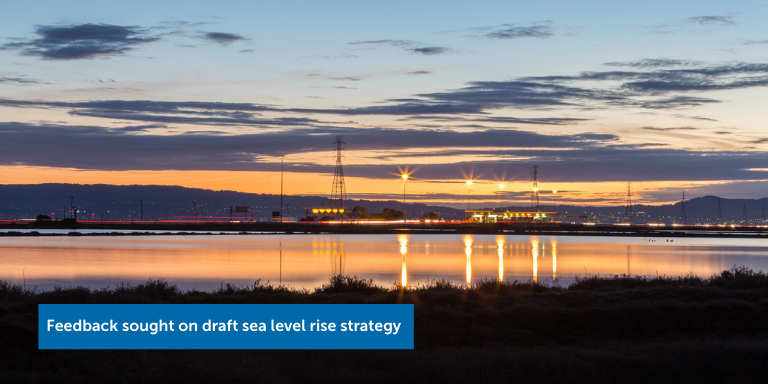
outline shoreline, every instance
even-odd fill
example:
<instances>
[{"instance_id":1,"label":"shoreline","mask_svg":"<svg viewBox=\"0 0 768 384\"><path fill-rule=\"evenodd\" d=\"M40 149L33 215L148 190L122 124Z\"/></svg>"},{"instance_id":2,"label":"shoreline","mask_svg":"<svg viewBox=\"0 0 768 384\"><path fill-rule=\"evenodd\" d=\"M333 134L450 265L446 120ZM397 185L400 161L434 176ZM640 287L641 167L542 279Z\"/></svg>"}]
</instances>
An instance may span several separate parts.
<instances>
[{"instance_id":1,"label":"shoreline","mask_svg":"<svg viewBox=\"0 0 768 384\"><path fill-rule=\"evenodd\" d=\"M755 238L768 239L768 228L751 226L743 227L724 226L720 227L684 226L664 227L601 225L547 224L549 223L525 224L499 223L495 224L443 223L398 223L376 224L334 223L137 223L128 222L119 224L67 223L56 222L48 223L33 223L26 224L0 224L0 237L5 236L141 236L164 235L208 235L317 234L468 234L512 235L572 236L604 236L661 238L666 237L735 238ZM44 232L53 230L62 232Z\"/></svg>"},{"instance_id":2,"label":"shoreline","mask_svg":"<svg viewBox=\"0 0 768 384\"><path fill-rule=\"evenodd\" d=\"M372 383L485 380L490 379L525 383L568 382L612 383L617 382L730 382L736 373L742 382L760 382L768 370L764 363L768 352L768 274L735 267L711 277L587 277L567 287L548 287L533 283L480 281L467 288L440 281L405 290L375 286L368 280L351 277L334 277L315 291L300 291L258 282L247 288L224 285L214 292L181 292L174 286L159 280L105 290L66 288L30 293L17 285L0 282L0 372L10 382L121 382L152 381L183 382L215 380L221 382L255 381L340 383L365 381ZM37 351L37 307L39 303L182 304L413 304L415 330L413 351L242 350L101 350ZM295 361L303 361L305 369L295 370Z\"/></svg>"}]
</instances>

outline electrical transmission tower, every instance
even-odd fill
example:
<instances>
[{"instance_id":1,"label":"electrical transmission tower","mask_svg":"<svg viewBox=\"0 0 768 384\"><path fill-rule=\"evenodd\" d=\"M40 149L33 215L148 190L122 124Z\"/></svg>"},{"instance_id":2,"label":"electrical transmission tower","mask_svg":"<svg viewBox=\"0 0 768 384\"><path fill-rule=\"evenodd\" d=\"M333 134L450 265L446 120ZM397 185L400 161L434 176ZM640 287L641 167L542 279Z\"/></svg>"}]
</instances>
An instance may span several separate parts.
<instances>
[{"instance_id":1,"label":"electrical transmission tower","mask_svg":"<svg viewBox=\"0 0 768 384\"><path fill-rule=\"evenodd\" d=\"M347 206L346 192L342 164L342 152L346 143L342 141L343 135L338 135L335 142L334 142L336 154L336 161L334 178L333 182L332 193L330 201L330 208L340 209L340 213L342 209L346 210Z\"/></svg>"},{"instance_id":2,"label":"electrical transmission tower","mask_svg":"<svg viewBox=\"0 0 768 384\"><path fill-rule=\"evenodd\" d=\"M629 223L633 223L632 201L631 194L631 184L629 181L627 184L627 196L625 212L625 220L629 222Z\"/></svg>"},{"instance_id":3,"label":"electrical transmission tower","mask_svg":"<svg viewBox=\"0 0 768 384\"><path fill-rule=\"evenodd\" d=\"M534 165L531 172L532 176L533 186L531 198L531 212L540 212L539 197L538 182L540 177L538 165Z\"/></svg>"},{"instance_id":4,"label":"electrical transmission tower","mask_svg":"<svg viewBox=\"0 0 768 384\"><path fill-rule=\"evenodd\" d=\"M685 193L683 190L682 194L681 211L681 220L682 224L687 225L687 214L685 204Z\"/></svg>"},{"instance_id":5,"label":"electrical transmission tower","mask_svg":"<svg viewBox=\"0 0 768 384\"><path fill-rule=\"evenodd\" d=\"M717 224L720 224L722 219L721 201L721 198L718 197L718 207L717 220Z\"/></svg>"}]
</instances>

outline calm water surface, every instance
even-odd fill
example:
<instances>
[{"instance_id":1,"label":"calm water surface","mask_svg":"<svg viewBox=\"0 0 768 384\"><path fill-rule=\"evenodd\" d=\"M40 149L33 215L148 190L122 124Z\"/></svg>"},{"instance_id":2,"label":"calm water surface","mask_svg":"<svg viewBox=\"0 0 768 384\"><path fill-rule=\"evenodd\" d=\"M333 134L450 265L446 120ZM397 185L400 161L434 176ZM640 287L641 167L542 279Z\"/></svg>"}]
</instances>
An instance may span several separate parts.
<instances>
[{"instance_id":1,"label":"calm water surface","mask_svg":"<svg viewBox=\"0 0 768 384\"><path fill-rule=\"evenodd\" d=\"M45 289L55 286L87 286L93 288L112 286L122 282L140 283L149 279L164 279L184 289L212 290L227 282L242 285L250 285L256 280L298 287L314 288L327 281L329 276L340 273L368 278L386 287L394 284L419 285L434 279L445 279L464 284L482 279L529 280L564 285L585 274L682 275L690 273L705 277L736 265L768 272L768 241L756 239L657 238L653 241L640 237L594 237L495 235L228 235L200 236L179 236L71 237L6 237L0 239L0 279Z\"/></svg>"}]
</instances>

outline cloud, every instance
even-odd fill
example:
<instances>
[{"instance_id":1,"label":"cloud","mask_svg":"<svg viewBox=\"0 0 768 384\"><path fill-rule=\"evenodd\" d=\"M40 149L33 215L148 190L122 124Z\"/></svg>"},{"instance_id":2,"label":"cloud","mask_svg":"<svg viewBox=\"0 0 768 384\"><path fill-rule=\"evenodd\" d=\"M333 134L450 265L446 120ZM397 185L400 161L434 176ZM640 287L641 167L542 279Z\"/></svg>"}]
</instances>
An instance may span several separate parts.
<instances>
[{"instance_id":1,"label":"cloud","mask_svg":"<svg viewBox=\"0 0 768 384\"><path fill-rule=\"evenodd\" d=\"M520 118L501 116L486 117L480 116L470 116L466 117L450 116L451 117L423 115L425 116L413 116L406 119L409 120L429 120L437 122L459 122L463 121L482 122L500 123L507 124L519 124L542 125L562 125L575 124L581 122L588 121L591 119L569 118Z\"/></svg>"},{"instance_id":2,"label":"cloud","mask_svg":"<svg viewBox=\"0 0 768 384\"><path fill-rule=\"evenodd\" d=\"M251 126L255 127L266 126L277 127L311 125L324 125L320 121L307 118L286 117L266 118L260 116L261 112L282 110L269 106L245 103L195 102L172 102L141 100L128 101L118 100L91 101L81 102L59 102L27 101L0 99L0 106L46 108L62 108L69 109L69 114L75 116L83 116L119 120L137 121L166 124L222 125L235 126Z\"/></svg>"},{"instance_id":3,"label":"cloud","mask_svg":"<svg viewBox=\"0 0 768 384\"><path fill-rule=\"evenodd\" d=\"M633 100L621 103L615 103L618 104L631 105L640 107L646 109L676 109L694 107L712 103L719 103L720 101L708 98L684 96L676 96L676 97L654 100L647 100L643 101Z\"/></svg>"},{"instance_id":4,"label":"cloud","mask_svg":"<svg viewBox=\"0 0 768 384\"><path fill-rule=\"evenodd\" d=\"M358 76L348 76L344 77L330 77L327 79L333 80L352 81L360 81L362 78Z\"/></svg>"},{"instance_id":5,"label":"cloud","mask_svg":"<svg viewBox=\"0 0 768 384\"><path fill-rule=\"evenodd\" d=\"M409 40L400 40L387 39L383 40L374 40L360 41L350 42L346 44L353 45L389 45L397 47L408 46L416 44L416 42Z\"/></svg>"},{"instance_id":6,"label":"cloud","mask_svg":"<svg viewBox=\"0 0 768 384\"><path fill-rule=\"evenodd\" d=\"M663 128L647 126L648 127L643 127L641 128L645 130L662 131L668 131L687 130L698 130L698 128L692 127L669 127Z\"/></svg>"},{"instance_id":7,"label":"cloud","mask_svg":"<svg viewBox=\"0 0 768 384\"><path fill-rule=\"evenodd\" d=\"M642 59L642 60L631 62L608 62L603 64L610 66L628 67L641 68L645 69L650 68L684 67L699 66L704 63L697 61L670 59Z\"/></svg>"},{"instance_id":8,"label":"cloud","mask_svg":"<svg viewBox=\"0 0 768 384\"><path fill-rule=\"evenodd\" d=\"M704 121L708 121L717 122L718 120L711 118L704 117L700 116L690 116L679 114L674 114L671 116L678 118L682 118L694 120Z\"/></svg>"},{"instance_id":9,"label":"cloud","mask_svg":"<svg viewBox=\"0 0 768 384\"><path fill-rule=\"evenodd\" d=\"M225 46L237 41L249 40L248 39L238 34L227 33L221 32L208 32L200 36L204 39Z\"/></svg>"},{"instance_id":10,"label":"cloud","mask_svg":"<svg viewBox=\"0 0 768 384\"><path fill-rule=\"evenodd\" d=\"M768 44L768 39L764 40L745 40L743 44L743 45L747 45L764 44Z\"/></svg>"},{"instance_id":11,"label":"cloud","mask_svg":"<svg viewBox=\"0 0 768 384\"><path fill-rule=\"evenodd\" d=\"M240 50L237 52L242 53L252 53L256 51L252 49L242 49L244 50Z\"/></svg>"},{"instance_id":12,"label":"cloud","mask_svg":"<svg viewBox=\"0 0 768 384\"><path fill-rule=\"evenodd\" d=\"M432 47L424 47L414 48L410 49L411 52L420 54L425 55L436 55L448 52L449 50L448 48L444 47L430 46Z\"/></svg>"},{"instance_id":13,"label":"cloud","mask_svg":"<svg viewBox=\"0 0 768 384\"><path fill-rule=\"evenodd\" d=\"M87 59L98 57L106 57L123 54L140 45L156 41L160 38L147 35L147 31L136 26L123 26L104 24L77 24L62 26L38 26L35 32L40 38L19 41L3 45L2 48L20 50L23 55L34 56L49 60L64 60Z\"/></svg>"},{"instance_id":14,"label":"cloud","mask_svg":"<svg viewBox=\"0 0 768 384\"><path fill-rule=\"evenodd\" d=\"M506 130L491 130L464 132L419 129L401 130L379 128L363 129L332 127L303 127L252 134L221 134L217 131L188 134L153 134L150 128L130 127L116 128L17 123L0 123L0 164L60 167L106 170L273 170L283 155L300 154L297 158L286 160L293 165L292 171L330 173L334 165L326 161L335 135L343 135L349 150L356 151L352 160L345 164L345 174L352 176L389 178L397 164L421 164L419 173L435 180L462 178L461 169L471 169L487 178L505 173L510 180L529 180L530 165L539 164L546 182L702 180L753 180L767 177L766 172L747 170L764 167L768 160L768 153L756 151L719 152L715 151L693 151L665 148L653 143L633 145L617 143L616 135L588 133L577 135L546 135L533 132Z\"/></svg>"},{"instance_id":15,"label":"cloud","mask_svg":"<svg viewBox=\"0 0 768 384\"><path fill-rule=\"evenodd\" d=\"M418 71L412 71L407 73L407 74L412 75L423 75L430 74L433 72L431 71L420 70Z\"/></svg>"},{"instance_id":16,"label":"cloud","mask_svg":"<svg viewBox=\"0 0 768 384\"><path fill-rule=\"evenodd\" d=\"M9 84L24 85L39 84L40 82L36 80L29 79L21 77L0 77L0 84Z\"/></svg>"},{"instance_id":17,"label":"cloud","mask_svg":"<svg viewBox=\"0 0 768 384\"><path fill-rule=\"evenodd\" d=\"M423 44L410 40L402 40L387 39L383 40L372 40L349 42L348 45L387 45L400 48L412 53L427 55L436 55L446 53L450 51L450 49L446 47L434 46L423 46Z\"/></svg>"},{"instance_id":18,"label":"cloud","mask_svg":"<svg viewBox=\"0 0 768 384\"><path fill-rule=\"evenodd\" d=\"M500 27L482 36L486 38L499 39L537 38L545 38L553 35L552 28L547 25L517 26L516 24L505 24Z\"/></svg>"},{"instance_id":19,"label":"cloud","mask_svg":"<svg viewBox=\"0 0 768 384\"><path fill-rule=\"evenodd\" d=\"M736 24L730 16L699 16L695 17L691 17L687 19L687 22L702 25L729 25Z\"/></svg>"}]
</instances>

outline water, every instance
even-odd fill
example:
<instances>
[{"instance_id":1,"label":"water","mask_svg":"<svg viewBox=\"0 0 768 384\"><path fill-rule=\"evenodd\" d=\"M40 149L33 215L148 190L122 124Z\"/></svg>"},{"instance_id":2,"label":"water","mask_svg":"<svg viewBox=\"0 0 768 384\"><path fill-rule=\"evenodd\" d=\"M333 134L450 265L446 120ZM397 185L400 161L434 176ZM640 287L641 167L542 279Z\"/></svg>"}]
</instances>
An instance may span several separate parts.
<instances>
[{"instance_id":1,"label":"water","mask_svg":"<svg viewBox=\"0 0 768 384\"><path fill-rule=\"evenodd\" d=\"M298 287L315 288L327 281L329 276L340 273L368 278L385 287L395 284L419 285L434 279L446 279L462 284L483 279L534 281L567 286L576 276L625 274L653 276L694 274L705 277L737 265L768 272L768 241L756 239L712 238L657 238L653 241L640 237L596 237L492 235L272 235L156 236L40 237L0 237L0 279L46 290L56 286L84 286L95 288L114 286L122 282L140 283L150 279L164 279L184 289L212 290L224 283L250 285L256 280Z\"/></svg>"}]
</instances>

